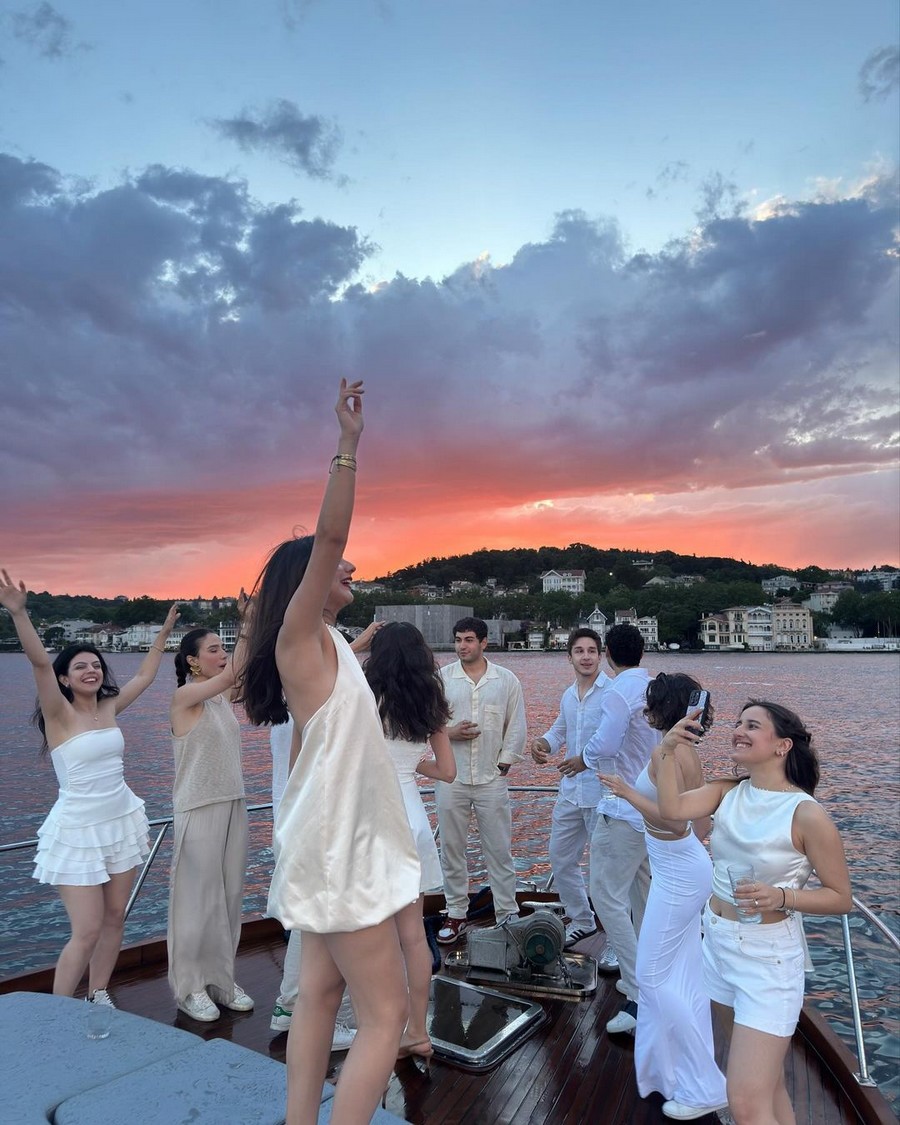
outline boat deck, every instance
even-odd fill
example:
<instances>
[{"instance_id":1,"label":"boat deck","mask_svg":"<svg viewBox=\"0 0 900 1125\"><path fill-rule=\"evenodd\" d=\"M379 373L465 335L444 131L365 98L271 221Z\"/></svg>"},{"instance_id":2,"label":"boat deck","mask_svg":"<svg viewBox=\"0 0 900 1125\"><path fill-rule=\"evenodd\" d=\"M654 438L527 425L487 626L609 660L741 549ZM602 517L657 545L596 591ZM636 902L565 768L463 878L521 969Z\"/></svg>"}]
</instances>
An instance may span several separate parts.
<instances>
[{"instance_id":1,"label":"boat deck","mask_svg":"<svg viewBox=\"0 0 900 1125\"><path fill-rule=\"evenodd\" d=\"M623 999L615 989L616 976L602 977L595 997L581 1003L541 998L550 1019L491 1073L473 1074L434 1058L430 1076L413 1059L399 1062L390 1083L386 1108L408 1122L435 1125L514 1123L521 1125L663 1125L662 1098L655 1094L644 1100L638 1096L633 1071L633 1037L606 1035L605 1022L617 1012ZM254 1013L224 1013L218 1022L204 1026L177 1013L167 984L164 942L152 942L124 951L111 987L121 1008L208 1038L221 1037L283 1062L288 1035L269 1030L270 1010L280 982L284 945L280 929L270 920L245 924L236 977L258 1004ZM854 1098L865 1093L864 1104L856 1106L832 1073L836 1069L852 1070L852 1060L820 1035L820 1017L807 1012L787 1058L787 1081L799 1125L893 1122L897 1119L877 1092L853 1091ZM2 982L0 990L28 989L49 992L52 976L47 972ZM580 944L579 951L599 955L606 941L602 934ZM345 1055L334 1054L329 1080L336 1080ZM715 1125L717 1119L712 1115L698 1119L702 1125Z\"/></svg>"}]
</instances>

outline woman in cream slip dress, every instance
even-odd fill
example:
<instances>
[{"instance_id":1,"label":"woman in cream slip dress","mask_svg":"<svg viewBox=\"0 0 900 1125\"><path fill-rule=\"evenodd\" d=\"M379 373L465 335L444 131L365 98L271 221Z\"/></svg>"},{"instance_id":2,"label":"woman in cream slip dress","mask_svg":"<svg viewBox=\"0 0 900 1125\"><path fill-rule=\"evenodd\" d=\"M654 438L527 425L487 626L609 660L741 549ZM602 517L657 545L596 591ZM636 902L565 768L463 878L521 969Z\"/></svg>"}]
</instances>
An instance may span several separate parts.
<instances>
[{"instance_id":1,"label":"woman in cream slip dress","mask_svg":"<svg viewBox=\"0 0 900 1125\"><path fill-rule=\"evenodd\" d=\"M419 630L409 622L388 623L372 640L370 653L363 670L377 700L386 736L386 743L399 779L407 815L421 863L420 892L442 885L442 870L432 831L416 782L416 774L449 783L456 779L456 761L445 729L449 713L441 678L431 651ZM428 1065L433 1049L426 1025L432 968L432 958L423 927L423 899L421 893L417 902L401 910L396 917L405 962L409 994L409 1019L400 1049L400 1056L420 1056ZM435 757L429 757L429 743Z\"/></svg>"},{"instance_id":2,"label":"woman in cream slip dress","mask_svg":"<svg viewBox=\"0 0 900 1125\"><path fill-rule=\"evenodd\" d=\"M9 612L33 672L38 691L38 707L34 715L59 780L59 797L38 832L34 878L57 889L68 915L72 933L56 964L53 993L73 996L88 969L88 997L95 1002L113 1005L107 989L121 946L125 909L137 868L148 853L148 826L143 803L125 784L123 765L124 740L115 719L153 683L167 639L179 615L174 605L134 677L119 689L101 653L92 645L70 645L51 661L27 614L25 583L14 584L4 569L0 583L0 602Z\"/></svg>"},{"instance_id":3,"label":"woman in cream slip dress","mask_svg":"<svg viewBox=\"0 0 900 1125\"><path fill-rule=\"evenodd\" d=\"M352 565L342 557L349 531L355 493L356 451L362 429L362 383L341 380L336 410L340 428L338 450L331 463L315 535L287 541L273 550L257 584L238 689L249 719L255 724L282 724L290 713L295 723L290 773L274 829L275 869L270 890L269 912L287 927L303 930L299 994L289 1033L286 1056L288 1071L287 1125L312 1125L318 1118L323 1083L328 1069L335 1021L345 982L350 990L359 1028L340 1073L331 1112L333 1125L363 1125L370 1121L385 1091L407 1022L409 1005L396 914L419 898L420 866L395 772L386 748L375 699L350 648L334 627L338 612L352 601Z\"/></svg>"}]
</instances>

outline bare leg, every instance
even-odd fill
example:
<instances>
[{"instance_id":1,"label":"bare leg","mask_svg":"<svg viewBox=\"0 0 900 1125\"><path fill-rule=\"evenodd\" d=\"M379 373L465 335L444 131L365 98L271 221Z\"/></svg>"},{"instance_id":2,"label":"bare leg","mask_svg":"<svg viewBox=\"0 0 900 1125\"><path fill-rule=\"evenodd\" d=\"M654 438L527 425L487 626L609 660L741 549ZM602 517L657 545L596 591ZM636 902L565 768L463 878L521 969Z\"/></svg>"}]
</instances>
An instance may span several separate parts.
<instances>
[{"instance_id":1,"label":"bare leg","mask_svg":"<svg viewBox=\"0 0 900 1125\"><path fill-rule=\"evenodd\" d=\"M103 886L57 886L58 891L68 915L72 931L70 939L64 947L57 962L54 978L53 993L59 995L73 996L95 951L103 925L104 909Z\"/></svg>"},{"instance_id":2,"label":"bare leg","mask_svg":"<svg viewBox=\"0 0 900 1125\"><path fill-rule=\"evenodd\" d=\"M426 1026L426 1021L432 971L432 957L423 926L423 896L418 901L401 910L395 917L402 952L406 967L406 974L409 997L409 1019L401 1043L406 1045L430 1042Z\"/></svg>"},{"instance_id":3,"label":"bare leg","mask_svg":"<svg viewBox=\"0 0 900 1125\"><path fill-rule=\"evenodd\" d=\"M338 1081L331 1121L335 1125L367 1125L378 1106L397 1058L401 1036L410 1014L404 967L395 918L391 917L377 926L354 932L327 935L328 947L351 992L358 1023L357 1033Z\"/></svg>"},{"instance_id":4,"label":"bare leg","mask_svg":"<svg viewBox=\"0 0 900 1125\"><path fill-rule=\"evenodd\" d=\"M733 1031L727 1073L727 1088L730 1109L738 1125L795 1125L795 1118L784 1082L784 1060L791 1038L776 1036L735 1024Z\"/></svg>"},{"instance_id":5,"label":"bare leg","mask_svg":"<svg viewBox=\"0 0 900 1125\"><path fill-rule=\"evenodd\" d=\"M298 992L287 1043L286 1058L288 1073L288 1092L286 1125L309 1125L317 1121L323 1085L327 1071L335 1019L344 986L344 981L329 951L325 935L304 931L302 938L302 955L300 959Z\"/></svg>"},{"instance_id":6,"label":"bare leg","mask_svg":"<svg viewBox=\"0 0 900 1125\"><path fill-rule=\"evenodd\" d=\"M125 908L135 880L136 868L126 872L110 875L109 882L102 885L104 908L104 914L100 934L89 964L89 990L106 989L116 963L122 941Z\"/></svg>"}]
</instances>

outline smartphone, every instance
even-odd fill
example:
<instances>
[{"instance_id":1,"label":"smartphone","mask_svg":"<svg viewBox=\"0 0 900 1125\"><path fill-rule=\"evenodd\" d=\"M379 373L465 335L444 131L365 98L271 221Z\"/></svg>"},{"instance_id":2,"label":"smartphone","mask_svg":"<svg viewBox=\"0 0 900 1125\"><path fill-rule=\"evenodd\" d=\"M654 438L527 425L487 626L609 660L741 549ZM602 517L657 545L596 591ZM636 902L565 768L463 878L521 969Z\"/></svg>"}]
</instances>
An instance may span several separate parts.
<instances>
[{"instance_id":1,"label":"smartphone","mask_svg":"<svg viewBox=\"0 0 900 1125\"><path fill-rule=\"evenodd\" d=\"M692 727L695 733L702 735L706 730L709 724L710 714L710 696L708 691L704 690L692 690L686 711L686 715L690 715L699 708L703 708L699 719L699 726Z\"/></svg>"}]
</instances>

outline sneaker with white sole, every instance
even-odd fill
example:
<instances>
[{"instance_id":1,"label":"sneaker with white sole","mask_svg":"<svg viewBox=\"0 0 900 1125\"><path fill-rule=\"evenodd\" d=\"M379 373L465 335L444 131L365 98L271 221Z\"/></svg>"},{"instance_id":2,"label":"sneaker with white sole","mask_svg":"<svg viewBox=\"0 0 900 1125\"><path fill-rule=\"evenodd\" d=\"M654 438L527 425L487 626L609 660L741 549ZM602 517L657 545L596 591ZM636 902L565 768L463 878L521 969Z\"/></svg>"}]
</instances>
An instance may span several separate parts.
<instances>
[{"instance_id":1,"label":"sneaker with white sole","mask_svg":"<svg viewBox=\"0 0 900 1125\"><path fill-rule=\"evenodd\" d=\"M621 978L616 981L615 986L616 990L621 994L627 996L627 989L624 982Z\"/></svg>"},{"instance_id":2,"label":"sneaker with white sole","mask_svg":"<svg viewBox=\"0 0 900 1125\"><path fill-rule=\"evenodd\" d=\"M495 926L502 926L519 918L518 913L509 913L496 918L495 919Z\"/></svg>"},{"instance_id":3,"label":"sneaker with white sole","mask_svg":"<svg viewBox=\"0 0 900 1125\"><path fill-rule=\"evenodd\" d=\"M619 964L617 956L611 945L607 944L603 952L597 960L598 968L601 972L613 973L619 971Z\"/></svg>"},{"instance_id":4,"label":"sneaker with white sole","mask_svg":"<svg viewBox=\"0 0 900 1125\"><path fill-rule=\"evenodd\" d=\"M95 1004L107 1006L115 1009L116 1006L106 989L97 989L90 995L90 1001Z\"/></svg>"},{"instance_id":5,"label":"sneaker with white sole","mask_svg":"<svg viewBox=\"0 0 900 1125\"><path fill-rule=\"evenodd\" d=\"M453 944L466 934L469 926L465 918L458 918L448 917L436 935L437 942L441 944Z\"/></svg>"},{"instance_id":6,"label":"sneaker with white sole","mask_svg":"<svg viewBox=\"0 0 900 1125\"><path fill-rule=\"evenodd\" d=\"M692 1120L712 1114L719 1114L729 1108L727 1102L715 1106L699 1107L692 1106L673 1100L669 1100L663 1103L662 1110L663 1114L670 1119L684 1121Z\"/></svg>"},{"instance_id":7,"label":"sneaker with white sole","mask_svg":"<svg viewBox=\"0 0 900 1125\"><path fill-rule=\"evenodd\" d=\"M609 1021L606 1026L607 1032L611 1034L633 1033L637 1025L637 1018L638 1006L636 1002L628 1000L618 1014Z\"/></svg>"},{"instance_id":8,"label":"sneaker with white sole","mask_svg":"<svg viewBox=\"0 0 900 1125\"><path fill-rule=\"evenodd\" d=\"M291 1025L292 1011L287 1010L277 1004L273 1008L272 1016L270 1022L270 1030L278 1032L284 1032L289 1031Z\"/></svg>"},{"instance_id":9,"label":"sneaker with white sole","mask_svg":"<svg viewBox=\"0 0 900 1125\"><path fill-rule=\"evenodd\" d=\"M571 922L566 925L565 938L565 948L569 948L581 941L597 933L597 927L586 926Z\"/></svg>"},{"instance_id":10,"label":"sneaker with white sole","mask_svg":"<svg viewBox=\"0 0 900 1125\"><path fill-rule=\"evenodd\" d=\"M246 994L239 984L234 984L234 997L230 1000L225 1001L223 1007L227 1008L231 1011L253 1011L253 999Z\"/></svg>"},{"instance_id":11,"label":"sneaker with white sole","mask_svg":"<svg viewBox=\"0 0 900 1125\"><path fill-rule=\"evenodd\" d=\"M331 1048L332 1052L345 1051L350 1048L354 1040L357 1031L340 1021L336 1021L334 1028L332 1043Z\"/></svg>"},{"instance_id":12,"label":"sneaker with white sole","mask_svg":"<svg viewBox=\"0 0 900 1125\"><path fill-rule=\"evenodd\" d=\"M191 1018L203 1022L211 1022L217 1020L221 1014L219 1009L209 996L206 990L191 993L184 998L177 1001L177 1006L179 1010Z\"/></svg>"}]
</instances>

